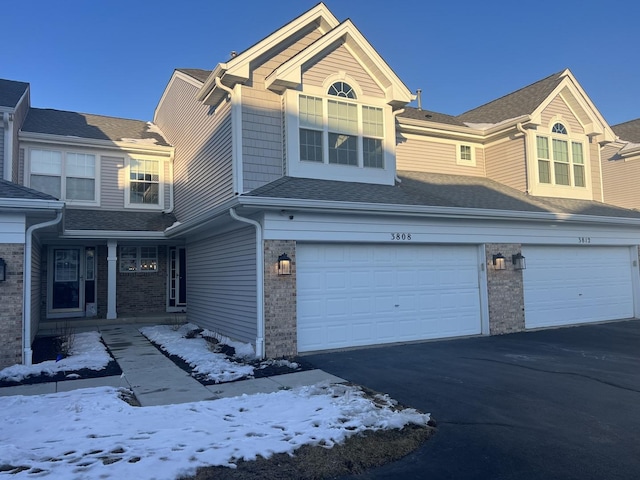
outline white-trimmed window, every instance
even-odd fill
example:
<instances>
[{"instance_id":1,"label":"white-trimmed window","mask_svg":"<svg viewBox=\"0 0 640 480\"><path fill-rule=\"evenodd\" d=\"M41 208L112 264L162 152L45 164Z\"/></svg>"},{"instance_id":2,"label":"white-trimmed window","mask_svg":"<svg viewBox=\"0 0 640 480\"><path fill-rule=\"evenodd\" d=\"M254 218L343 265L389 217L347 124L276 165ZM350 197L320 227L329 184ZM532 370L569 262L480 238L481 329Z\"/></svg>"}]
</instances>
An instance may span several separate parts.
<instances>
[{"instance_id":1,"label":"white-trimmed window","mask_svg":"<svg viewBox=\"0 0 640 480\"><path fill-rule=\"evenodd\" d=\"M570 139L566 126L560 122L555 122L552 127L550 136L537 135L536 139L538 166L539 183L565 186L586 187L585 162L583 143Z\"/></svg>"},{"instance_id":2,"label":"white-trimmed window","mask_svg":"<svg viewBox=\"0 0 640 480\"><path fill-rule=\"evenodd\" d=\"M96 203L97 194L96 189L96 156L92 154L42 149L30 149L30 187L34 189L51 195L59 199L71 202L86 203Z\"/></svg>"},{"instance_id":3,"label":"white-trimmed window","mask_svg":"<svg viewBox=\"0 0 640 480\"><path fill-rule=\"evenodd\" d=\"M475 150L473 146L468 144L458 144L457 151L457 164L462 165L475 166Z\"/></svg>"},{"instance_id":4,"label":"white-trimmed window","mask_svg":"<svg viewBox=\"0 0 640 480\"><path fill-rule=\"evenodd\" d=\"M157 247L135 246L120 246L119 265L119 271L123 273L150 272L157 272L158 268L158 256Z\"/></svg>"},{"instance_id":5,"label":"white-trimmed window","mask_svg":"<svg viewBox=\"0 0 640 480\"><path fill-rule=\"evenodd\" d=\"M384 169L384 113L382 108L357 103L355 90L346 82L340 81L332 84L328 89L326 98L300 94L298 99L299 115L299 128L300 160L304 162L310 162L378 169Z\"/></svg>"},{"instance_id":6,"label":"white-trimmed window","mask_svg":"<svg viewBox=\"0 0 640 480\"><path fill-rule=\"evenodd\" d=\"M163 171L164 165L162 161L157 159L141 157L129 157L127 160L127 183L125 195L126 206L134 208L163 208Z\"/></svg>"}]
</instances>

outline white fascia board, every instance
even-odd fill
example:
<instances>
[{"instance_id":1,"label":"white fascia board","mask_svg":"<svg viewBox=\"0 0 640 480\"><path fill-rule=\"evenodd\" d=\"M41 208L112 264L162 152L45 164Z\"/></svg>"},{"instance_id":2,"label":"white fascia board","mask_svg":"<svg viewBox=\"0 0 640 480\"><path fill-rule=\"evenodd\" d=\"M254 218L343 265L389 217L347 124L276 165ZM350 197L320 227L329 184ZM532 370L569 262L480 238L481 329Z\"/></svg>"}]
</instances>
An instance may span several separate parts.
<instances>
[{"instance_id":1,"label":"white fascia board","mask_svg":"<svg viewBox=\"0 0 640 480\"><path fill-rule=\"evenodd\" d=\"M518 125L530 123L531 118L528 114L501 122L485 129L475 128L470 126L466 127L445 124L436 122L419 120L398 116L397 118L400 131L404 131L419 134L450 138L460 140L467 140L482 143L493 140L494 138L504 134Z\"/></svg>"},{"instance_id":2,"label":"white fascia board","mask_svg":"<svg viewBox=\"0 0 640 480\"><path fill-rule=\"evenodd\" d=\"M216 66L200 89L196 96L196 100L201 102L205 101L216 87L215 80L218 77L222 77L225 73L227 69L227 63L220 63L216 65Z\"/></svg>"},{"instance_id":3,"label":"white fascia board","mask_svg":"<svg viewBox=\"0 0 640 480\"><path fill-rule=\"evenodd\" d=\"M128 153L147 154L160 156L173 157L174 147L170 146L166 146L114 141L107 140L91 139L80 137L56 135L21 131L19 135L20 142L43 143L62 145L70 145L88 148L97 148L122 151Z\"/></svg>"},{"instance_id":4,"label":"white fascia board","mask_svg":"<svg viewBox=\"0 0 640 480\"><path fill-rule=\"evenodd\" d=\"M183 223L171 226L164 230L164 234L168 237L175 237L189 233L200 228L204 228L211 221L229 214L229 208L239 206L238 197L234 197L212 209L199 214Z\"/></svg>"},{"instance_id":5,"label":"white fascia board","mask_svg":"<svg viewBox=\"0 0 640 480\"><path fill-rule=\"evenodd\" d=\"M34 211L51 210L60 210L64 208L66 202L55 200L25 199L19 198L0 198L0 209L5 210L5 209L16 210L30 210Z\"/></svg>"},{"instance_id":6,"label":"white fascia board","mask_svg":"<svg viewBox=\"0 0 640 480\"><path fill-rule=\"evenodd\" d=\"M135 231L120 231L98 230L65 230L62 236L64 238L104 239L132 239L155 240L165 239L166 237L165 232Z\"/></svg>"},{"instance_id":7,"label":"white fascia board","mask_svg":"<svg viewBox=\"0 0 640 480\"><path fill-rule=\"evenodd\" d=\"M548 222L564 222L598 224L614 224L640 226L640 219L617 217L608 217L546 212L532 212L486 209L475 208L385 204L350 202L326 201L299 199L254 197L239 197L239 206L269 209L290 210L294 209L329 212L356 212L361 214L421 216L429 216L455 218L493 219L507 219Z\"/></svg>"}]
</instances>

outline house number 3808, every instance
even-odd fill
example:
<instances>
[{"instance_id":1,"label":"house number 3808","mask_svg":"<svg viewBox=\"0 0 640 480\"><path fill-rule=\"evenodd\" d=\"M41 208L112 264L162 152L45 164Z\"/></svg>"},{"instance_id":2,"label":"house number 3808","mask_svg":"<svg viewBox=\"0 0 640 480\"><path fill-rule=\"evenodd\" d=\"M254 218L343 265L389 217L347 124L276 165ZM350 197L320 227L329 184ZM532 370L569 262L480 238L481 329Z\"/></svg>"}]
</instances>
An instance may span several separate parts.
<instances>
[{"instance_id":1,"label":"house number 3808","mask_svg":"<svg viewBox=\"0 0 640 480\"><path fill-rule=\"evenodd\" d=\"M409 241L413 238L412 237L411 233L391 233L391 238L392 240L401 241Z\"/></svg>"}]
</instances>

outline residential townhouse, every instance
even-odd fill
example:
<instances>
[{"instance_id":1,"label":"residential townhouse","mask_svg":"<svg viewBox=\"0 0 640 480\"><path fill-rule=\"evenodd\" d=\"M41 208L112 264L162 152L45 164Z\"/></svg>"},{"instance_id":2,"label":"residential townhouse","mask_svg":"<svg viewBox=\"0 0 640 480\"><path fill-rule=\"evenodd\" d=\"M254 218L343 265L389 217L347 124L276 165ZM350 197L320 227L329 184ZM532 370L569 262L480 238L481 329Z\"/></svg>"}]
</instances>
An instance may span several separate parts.
<instances>
[{"instance_id":1,"label":"residential townhouse","mask_svg":"<svg viewBox=\"0 0 640 480\"><path fill-rule=\"evenodd\" d=\"M40 278L39 308L23 314L33 336L38 324L59 316L89 316L114 321L135 313L162 314L186 309L187 320L237 340L253 343L259 356L278 357L311 351L469 335L510 333L529 329L637 317L640 309L638 256L640 213L607 202L605 155L620 140L568 69L456 117L409 106L416 98L349 19L341 22L321 3L256 44L210 70L178 69L173 73L150 123L31 108L18 134L14 181L66 202L62 222L35 232L31 278ZM28 337L22 336L23 350L29 351Z\"/></svg>"}]
</instances>

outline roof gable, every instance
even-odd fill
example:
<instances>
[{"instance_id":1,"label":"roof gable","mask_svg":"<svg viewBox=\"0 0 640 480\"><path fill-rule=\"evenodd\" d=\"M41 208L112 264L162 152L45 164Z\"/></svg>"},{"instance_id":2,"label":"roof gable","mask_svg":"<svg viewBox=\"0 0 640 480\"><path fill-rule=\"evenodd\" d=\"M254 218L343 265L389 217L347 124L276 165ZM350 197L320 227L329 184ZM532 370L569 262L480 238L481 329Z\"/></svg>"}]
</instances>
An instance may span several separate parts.
<instances>
[{"instance_id":1,"label":"roof gable","mask_svg":"<svg viewBox=\"0 0 640 480\"><path fill-rule=\"evenodd\" d=\"M0 198L6 198L26 200L57 200L56 198L50 195L3 179L0 179Z\"/></svg>"},{"instance_id":2,"label":"roof gable","mask_svg":"<svg viewBox=\"0 0 640 480\"><path fill-rule=\"evenodd\" d=\"M612 126L613 130L620 140L640 144L640 118L633 120L616 125Z\"/></svg>"},{"instance_id":3,"label":"roof gable","mask_svg":"<svg viewBox=\"0 0 640 480\"><path fill-rule=\"evenodd\" d=\"M279 92L289 88L298 88L302 83L303 70L343 44L350 53L371 76L384 93L387 103L398 106L404 105L413 99L413 95L377 52L369 43L350 20L346 20L273 71L265 80L266 87Z\"/></svg>"},{"instance_id":4,"label":"roof gable","mask_svg":"<svg viewBox=\"0 0 640 480\"><path fill-rule=\"evenodd\" d=\"M319 29L322 34L340 24L336 18L322 2L288 23L248 49L236 55L227 62L218 64L209 76L198 94L197 99L207 104L217 104L227 93L215 84L218 77L224 86L232 88L236 83L244 83L249 80L251 65L256 59L271 55L283 49L285 45L295 39L305 35L312 30Z\"/></svg>"},{"instance_id":5,"label":"roof gable","mask_svg":"<svg viewBox=\"0 0 640 480\"><path fill-rule=\"evenodd\" d=\"M20 101L22 99L29 89L29 83L3 79L0 79L0 107L7 107L12 109L16 108Z\"/></svg>"}]
</instances>

